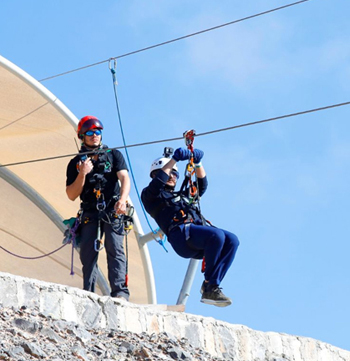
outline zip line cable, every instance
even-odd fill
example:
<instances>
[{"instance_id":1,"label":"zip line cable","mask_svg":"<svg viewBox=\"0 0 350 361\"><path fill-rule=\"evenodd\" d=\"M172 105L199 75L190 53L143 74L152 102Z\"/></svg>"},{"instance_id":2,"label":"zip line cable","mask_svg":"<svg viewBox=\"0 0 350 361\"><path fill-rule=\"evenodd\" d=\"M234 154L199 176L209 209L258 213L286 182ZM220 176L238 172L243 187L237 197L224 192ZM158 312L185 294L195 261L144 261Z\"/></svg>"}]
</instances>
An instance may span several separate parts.
<instances>
[{"instance_id":1,"label":"zip line cable","mask_svg":"<svg viewBox=\"0 0 350 361\"><path fill-rule=\"evenodd\" d=\"M274 121L316 112L349 105L350 105L350 101L346 101L348 102L339 103L321 107L302 111L280 116L275 117L237 125L233 126L196 134L196 137L203 136L225 131L232 130L240 128L259 124ZM0 164L0 168L8 167L12 166L32 163L71 157L78 155L89 155L110 150L137 147L179 140L183 140L183 136L179 137L165 139L133 144L129 145L109 148L104 149L103 151L91 152L86 152L69 154L49 157L17 162L4 164Z\"/></svg>"},{"instance_id":2,"label":"zip line cable","mask_svg":"<svg viewBox=\"0 0 350 361\"><path fill-rule=\"evenodd\" d=\"M208 32L222 28L231 25L265 15L274 12L297 5L310 1L311 0L301 0L296 2L287 4L276 8L271 9L258 13L238 19L219 25L199 31L170 40L159 43L137 50L126 53L121 55L97 62L55 75L44 78L38 81L42 82L58 77L82 70L115 60L149 50L172 43L192 37Z\"/></svg>"},{"instance_id":3,"label":"zip line cable","mask_svg":"<svg viewBox=\"0 0 350 361\"><path fill-rule=\"evenodd\" d=\"M144 215L148 225L153 235L157 235L158 231L155 231L151 225L145 209L143 205L134 174L131 162L127 148L122 122L119 104L117 92L116 66L116 59L114 59L114 67L111 66L111 60L109 64L109 68L112 74L113 82L113 86L118 117L119 123L120 128L123 141L124 147L128 162L132 178L136 193ZM164 245L164 240L157 240L155 236L153 236L154 240L158 243L164 248L166 252L168 252Z\"/></svg>"}]
</instances>

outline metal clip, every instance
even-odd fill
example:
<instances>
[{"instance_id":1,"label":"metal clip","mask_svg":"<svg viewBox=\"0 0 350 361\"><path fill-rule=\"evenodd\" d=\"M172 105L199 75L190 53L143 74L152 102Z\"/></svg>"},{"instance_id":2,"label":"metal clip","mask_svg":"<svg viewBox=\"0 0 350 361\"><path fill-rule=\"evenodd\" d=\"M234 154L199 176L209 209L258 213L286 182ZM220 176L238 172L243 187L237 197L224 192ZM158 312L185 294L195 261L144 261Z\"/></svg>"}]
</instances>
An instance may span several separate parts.
<instances>
[{"instance_id":1,"label":"metal clip","mask_svg":"<svg viewBox=\"0 0 350 361\"><path fill-rule=\"evenodd\" d=\"M116 72L117 62L116 58L110 58L109 61L109 68L113 76L113 81L115 85L119 85L118 84L116 77ZM113 66L112 65L112 61L114 61Z\"/></svg>"},{"instance_id":2,"label":"metal clip","mask_svg":"<svg viewBox=\"0 0 350 361\"><path fill-rule=\"evenodd\" d=\"M185 139L185 143L189 150L193 153L193 148L194 136L196 135L196 131L192 129L192 130L185 131L183 134L183 136Z\"/></svg>"},{"instance_id":3,"label":"metal clip","mask_svg":"<svg viewBox=\"0 0 350 361\"><path fill-rule=\"evenodd\" d=\"M101 211L105 210L106 206L106 204L104 200L102 202L98 202L96 203L96 207L98 211Z\"/></svg>"},{"instance_id":4,"label":"metal clip","mask_svg":"<svg viewBox=\"0 0 350 361\"><path fill-rule=\"evenodd\" d=\"M102 240L96 239L94 242L94 250L97 252L99 252L104 249L104 244L100 241Z\"/></svg>"}]
</instances>

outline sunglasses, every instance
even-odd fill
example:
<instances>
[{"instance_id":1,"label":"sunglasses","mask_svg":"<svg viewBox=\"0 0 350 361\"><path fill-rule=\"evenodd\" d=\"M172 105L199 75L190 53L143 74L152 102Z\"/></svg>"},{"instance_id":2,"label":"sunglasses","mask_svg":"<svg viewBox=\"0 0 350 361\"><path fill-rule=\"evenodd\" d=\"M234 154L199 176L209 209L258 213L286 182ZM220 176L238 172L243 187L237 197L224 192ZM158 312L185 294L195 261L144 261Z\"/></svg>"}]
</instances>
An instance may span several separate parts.
<instances>
[{"instance_id":1,"label":"sunglasses","mask_svg":"<svg viewBox=\"0 0 350 361\"><path fill-rule=\"evenodd\" d=\"M171 175L172 176L176 178L177 179L179 179L179 172L178 172L174 170L173 170L170 172L169 179Z\"/></svg>"},{"instance_id":2,"label":"sunglasses","mask_svg":"<svg viewBox=\"0 0 350 361\"><path fill-rule=\"evenodd\" d=\"M98 136L102 134L102 131L99 129L95 129L97 130L90 130L86 132L85 131L85 135L89 136L93 136L94 134Z\"/></svg>"}]
</instances>

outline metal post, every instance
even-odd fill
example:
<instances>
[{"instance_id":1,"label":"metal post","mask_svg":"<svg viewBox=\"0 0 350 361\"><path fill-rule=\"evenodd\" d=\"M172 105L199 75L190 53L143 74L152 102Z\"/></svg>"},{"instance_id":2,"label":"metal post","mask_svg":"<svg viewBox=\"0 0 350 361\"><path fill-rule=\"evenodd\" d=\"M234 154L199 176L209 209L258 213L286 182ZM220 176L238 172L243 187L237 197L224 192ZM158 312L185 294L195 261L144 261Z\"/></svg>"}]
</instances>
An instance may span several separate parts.
<instances>
[{"instance_id":1,"label":"metal post","mask_svg":"<svg viewBox=\"0 0 350 361\"><path fill-rule=\"evenodd\" d=\"M179 305L185 305L190 294L190 292L198 265L200 261L200 260L195 259L191 259L187 270L181 290L176 304Z\"/></svg>"}]
</instances>

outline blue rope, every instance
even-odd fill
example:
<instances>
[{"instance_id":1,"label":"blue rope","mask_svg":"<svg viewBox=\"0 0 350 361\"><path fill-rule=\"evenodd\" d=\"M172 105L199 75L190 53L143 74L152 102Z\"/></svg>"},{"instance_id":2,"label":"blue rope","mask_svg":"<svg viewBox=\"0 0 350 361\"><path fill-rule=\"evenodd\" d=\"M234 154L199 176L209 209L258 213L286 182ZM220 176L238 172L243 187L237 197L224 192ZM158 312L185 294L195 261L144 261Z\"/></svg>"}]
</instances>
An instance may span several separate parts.
<instances>
[{"instance_id":1,"label":"blue rope","mask_svg":"<svg viewBox=\"0 0 350 361\"><path fill-rule=\"evenodd\" d=\"M124 147L126 153L127 159L132 177L134 185L138 198L140 204L145 217L149 227L151 231L154 235L157 234L160 229L158 226L157 230L153 230L148 217L140 196L136 182L130 159L127 148L122 123L119 105L116 87L117 83L116 76L116 71L115 69L116 65L116 61L114 61L114 68L112 68L109 62L109 67L111 71L113 80L113 85L116 104L119 123L121 131ZM157 240L155 237L153 237L155 241L161 245L167 253L168 251L164 244L166 240L166 235L164 235L164 239Z\"/></svg>"}]
</instances>

